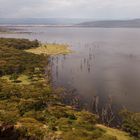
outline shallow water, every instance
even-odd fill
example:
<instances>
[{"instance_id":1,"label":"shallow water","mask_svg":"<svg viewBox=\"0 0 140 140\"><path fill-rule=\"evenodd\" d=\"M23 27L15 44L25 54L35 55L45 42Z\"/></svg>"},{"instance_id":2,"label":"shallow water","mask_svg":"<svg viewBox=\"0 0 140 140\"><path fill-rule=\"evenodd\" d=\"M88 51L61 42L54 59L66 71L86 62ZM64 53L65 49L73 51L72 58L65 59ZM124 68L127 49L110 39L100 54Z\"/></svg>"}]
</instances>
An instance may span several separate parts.
<instances>
[{"instance_id":1,"label":"shallow water","mask_svg":"<svg viewBox=\"0 0 140 140\"><path fill-rule=\"evenodd\" d=\"M43 42L50 42L65 43L69 44L71 48L74 52L72 54L66 55L55 56L51 58L52 65L53 83L56 86L60 86L64 87L68 89L74 89L75 92L81 95L82 98L87 104L90 103L93 98L98 97L98 102L103 106L109 101L115 106L119 107L123 107L133 111L140 111L140 29L114 28L116 29L106 28L81 28L63 27L59 28L55 27L17 27L19 33L11 34L0 34L0 36L5 37L17 37L33 39L37 39Z\"/></svg>"}]
</instances>

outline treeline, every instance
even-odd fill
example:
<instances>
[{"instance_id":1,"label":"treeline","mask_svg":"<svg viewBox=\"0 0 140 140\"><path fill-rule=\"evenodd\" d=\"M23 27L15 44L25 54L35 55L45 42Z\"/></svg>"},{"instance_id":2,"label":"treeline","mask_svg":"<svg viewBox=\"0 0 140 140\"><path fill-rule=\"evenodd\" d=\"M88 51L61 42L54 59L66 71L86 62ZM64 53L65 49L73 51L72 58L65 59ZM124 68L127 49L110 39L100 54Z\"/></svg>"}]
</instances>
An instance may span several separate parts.
<instances>
[{"instance_id":1,"label":"treeline","mask_svg":"<svg viewBox=\"0 0 140 140\"><path fill-rule=\"evenodd\" d=\"M21 50L28 49L32 48L39 47L39 43L40 44L38 40L31 41L27 39L21 39L7 38L0 38L0 46L3 47L5 46L8 47L12 48L10 47L15 48Z\"/></svg>"}]
</instances>

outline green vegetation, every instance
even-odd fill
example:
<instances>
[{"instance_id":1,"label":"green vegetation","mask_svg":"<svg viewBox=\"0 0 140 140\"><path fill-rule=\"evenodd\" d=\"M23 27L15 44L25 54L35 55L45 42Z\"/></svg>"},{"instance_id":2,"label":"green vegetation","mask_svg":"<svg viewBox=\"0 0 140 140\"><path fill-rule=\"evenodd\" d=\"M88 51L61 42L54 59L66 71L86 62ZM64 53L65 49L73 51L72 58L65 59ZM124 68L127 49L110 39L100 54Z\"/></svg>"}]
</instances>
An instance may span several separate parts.
<instances>
[{"instance_id":1,"label":"green vegetation","mask_svg":"<svg viewBox=\"0 0 140 140\"><path fill-rule=\"evenodd\" d=\"M140 113L133 113L126 110L124 110L120 113L123 119L123 123L122 127L124 131L128 132L132 135L138 138L139 140L140 138Z\"/></svg>"},{"instance_id":2,"label":"green vegetation","mask_svg":"<svg viewBox=\"0 0 140 140\"><path fill-rule=\"evenodd\" d=\"M98 116L83 110L84 111L79 111L69 106L64 105L61 101L61 91L53 89L50 85L45 79L48 77L45 73L46 66L48 66L47 56L41 55L37 55L24 51L23 49L35 47L34 43L23 39L23 43L22 40L17 39L0 39L0 102L0 139L9 139L9 137L13 140L23 140L21 139L29 140L33 139L34 140L89 140L121 140L119 136L114 135L114 130L97 126L98 120ZM29 46L25 43L26 41L29 42ZM127 135L128 139L130 137ZM25 47L23 44L26 44ZM18 44L14 42L18 42Z\"/></svg>"},{"instance_id":3,"label":"green vegetation","mask_svg":"<svg viewBox=\"0 0 140 140\"><path fill-rule=\"evenodd\" d=\"M32 84L30 83L34 81L30 79L29 76L25 75L20 75L12 74L14 75L10 75L2 76L1 79L6 80L11 83L23 84L26 85L30 84Z\"/></svg>"},{"instance_id":4,"label":"green vegetation","mask_svg":"<svg viewBox=\"0 0 140 140\"><path fill-rule=\"evenodd\" d=\"M106 134L113 136L117 139L120 140L133 140L135 139L128 134L128 133L118 130L119 129L114 129L109 127L103 126L105 125L98 125L100 124L96 125L97 127L102 129L106 131Z\"/></svg>"},{"instance_id":5,"label":"green vegetation","mask_svg":"<svg viewBox=\"0 0 140 140\"><path fill-rule=\"evenodd\" d=\"M35 68L39 68L41 70L39 71L44 71L44 67L45 63L47 65L46 57L42 56L40 56L32 54L22 51L12 48L9 48L5 46L3 47L0 46L0 73L1 77L3 75L7 75L11 74L10 75L15 73L17 74L21 74L25 73L29 75L33 74L35 70Z\"/></svg>"},{"instance_id":6,"label":"green vegetation","mask_svg":"<svg viewBox=\"0 0 140 140\"><path fill-rule=\"evenodd\" d=\"M27 39L21 39L7 38L0 38L0 46L3 47L4 46L5 48L5 46L9 48L10 47L11 48L12 47L16 49L22 50L27 49L38 47L39 47L39 42L37 40L31 41L30 41Z\"/></svg>"},{"instance_id":7,"label":"green vegetation","mask_svg":"<svg viewBox=\"0 0 140 140\"><path fill-rule=\"evenodd\" d=\"M60 44L62 45L58 44L44 44L46 45L41 45L41 46L36 48L32 48L28 50L26 50L26 52L30 52L36 54L44 54L51 55L66 54L70 53L72 52L68 49L68 45L66 45Z\"/></svg>"},{"instance_id":8,"label":"green vegetation","mask_svg":"<svg viewBox=\"0 0 140 140\"><path fill-rule=\"evenodd\" d=\"M96 128L95 123L96 125L98 117L89 112L83 111L77 111L71 107L62 104L59 100L60 96L59 92L53 91L50 86L44 83L45 82L26 85L20 85L14 84L1 80L0 83L0 120L1 124L14 125L16 130L18 131L23 138L31 137L35 137L42 140L45 136L49 137L53 140L53 138L57 139L57 138L66 140L70 140L72 136L76 140L84 140L99 139L104 140L102 136L110 137L110 140L114 140L114 137L110 135L106 135L105 132L101 129Z\"/></svg>"}]
</instances>

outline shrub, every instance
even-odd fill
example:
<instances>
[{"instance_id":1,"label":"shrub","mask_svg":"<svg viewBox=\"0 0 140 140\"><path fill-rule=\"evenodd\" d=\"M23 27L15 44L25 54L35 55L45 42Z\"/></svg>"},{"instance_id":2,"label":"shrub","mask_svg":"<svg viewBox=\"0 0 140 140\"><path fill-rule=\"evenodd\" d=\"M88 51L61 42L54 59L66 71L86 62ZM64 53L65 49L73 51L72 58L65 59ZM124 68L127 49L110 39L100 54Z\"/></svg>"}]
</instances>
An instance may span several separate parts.
<instances>
[{"instance_id":1,"label":"shrub","mask_svg":"<svg viewBox=\"0 0 140 140\"><path fill-rule=\"evenodd\" d=\"M0 38L0 46L3 46L12 47L16 49L23 50L24 49L28 49L32 48L39 47L39 43L38 40L31 41L27 39L21 39L7 38Z\"/></svg>"},{"instance_id":2,"label":"shrub","mask_svg":"<svg viewBox=\"0 0 140 140\"><path fill-rule=\"evenodd\" d=\"M126 110L122 110L124 111L120 111L122 112L120 113L122 117L123 121L122 127L124 131L128 132L132 135L136 137L140 138L140 113L133 113Z\"/></svg>"}]
</instances>

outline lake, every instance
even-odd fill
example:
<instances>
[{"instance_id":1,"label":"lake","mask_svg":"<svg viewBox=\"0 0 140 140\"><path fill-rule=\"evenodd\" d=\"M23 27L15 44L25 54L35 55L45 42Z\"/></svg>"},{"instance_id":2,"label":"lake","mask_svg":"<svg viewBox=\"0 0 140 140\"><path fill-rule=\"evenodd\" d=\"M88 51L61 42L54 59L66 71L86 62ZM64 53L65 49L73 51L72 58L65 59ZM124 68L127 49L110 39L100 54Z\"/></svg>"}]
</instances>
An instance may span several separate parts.
<instances>
[{"instance_id":1,"label":"lake","mask_svg":"<svg viewBox=\"0 0 140 140\"><path fill-rule=\"evenodd\" d=\"M92 103L96 106L97 102L101 107L105 107L108 103L112 105L114 109L117 108L126 108L132 111L140 111L140 29L126 28L85 28L63 27L12 27L17 29L16 33L6 34L0 34L1 37L11 37L22 38L37 39L45 43L47 42L52 43L65 43L70 45L70 47L74 52L68 55L63 55L55 56L51 57L53 84L53 85L57 87L63 87L74 92L79 95L81 100L88 106Z\"/></svg>"}]
</instances>

